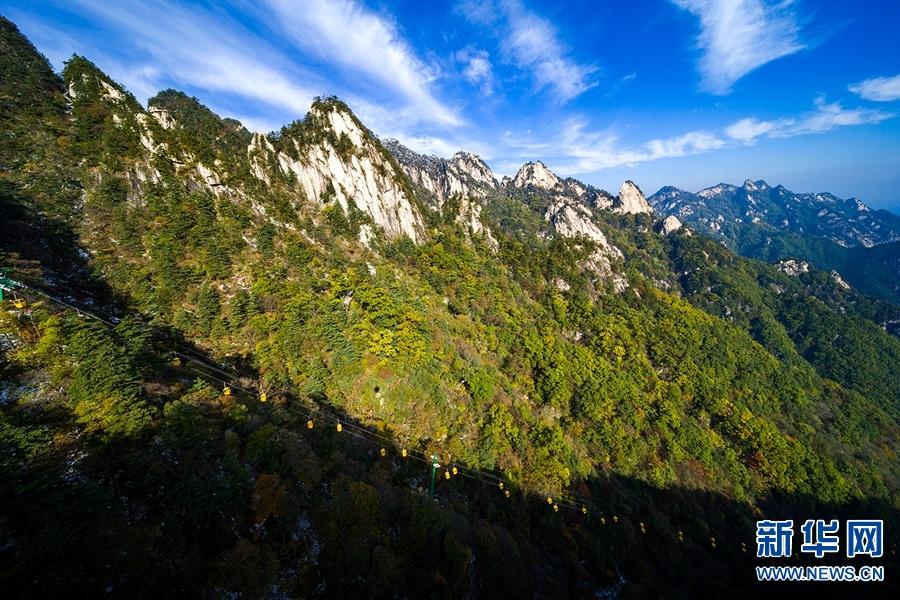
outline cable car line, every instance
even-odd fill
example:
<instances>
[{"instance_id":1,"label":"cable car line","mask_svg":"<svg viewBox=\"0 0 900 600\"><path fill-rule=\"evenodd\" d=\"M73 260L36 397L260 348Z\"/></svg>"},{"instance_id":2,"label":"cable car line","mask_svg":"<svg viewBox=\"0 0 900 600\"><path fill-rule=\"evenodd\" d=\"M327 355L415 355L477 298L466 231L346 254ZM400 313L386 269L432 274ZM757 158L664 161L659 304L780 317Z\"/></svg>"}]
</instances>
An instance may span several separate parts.
<instances>
[{"instance_id":1,"label":"cable car line","mask_svg":"<svg viewBox=\"0 0 900 600\"><path fill-rule=\"evenodd\" d=\"M288 401L284 408L298 415L314 420L318 418L343 426L342 431L362 440L372 443L381 442L391 446L397 446L396 441L327 413L318 407L310 407L294 402ZM456 476L462 476L487 485L493 487L500 483L504 483L510 486L516 486L515 483L497 475L454 463L457 468ZM189 369L196 373L213 379L225 385L231 385L232 389L240 390L253 397L254 393L240 386L232 384L235 378L222 369L217 368L195 358L176 352L174 353L190 361L199 363L208 368L231 378L231 381L226 381L194 369ZM433 464L427 453L413 448L405 447L408 457L428 465ZM589 508L593 503L569 502L557 499L555 505L578 510Z\"/></svg>"},{"instance_id":2,"label":"cable car line","mask_svg":"<svg viewBox=\"0 0 900 600\"><path fill-rule=\"evenodd\" d=\"M258 395L235 382L238 378L233 371L248 379L257 379L258 376L249 374L229 365L231 372L207 362L213 359L197 350L178 342L172 344L183 351L172 350L173 354L188 361L194 362L227 378L222 379L188 366L190 371L252 396ZM80 315L86 315L112 328L118 324L98 316L98 312L121 323L121 319L97 307L67 296L70 301L85 306L81 308L50 294L46 290L56 292L58 296L63 296L60 291L46 284L40 285L22 283L22 287L51 301L74 310ZM317 415L338 425L339 429L346 428L345 432L367 442L374 442L373 438L390 446L397 446L397 441L328 414L321 410L300 405L306 410L306 416L311 418ZM456 476L462 476L494 487L500 484L516 487L515 483L497 474L454 463L457 470ZM404 447L407 457L431 465L432 461L427 453L410 447ZM574 504L557 500L556 505L574 509L586 508L589 501L585 501L583 506ZM286 408L297 414L297 403L288 401ZM570 492L572 496L583 497L576 492ZM261 394L260 399L265 398L265 394Z\"/></svg>"},{"instance_id":3,"label":"cable car line","mask_svg":"<svg viewBox=\"0 0 900 600\"><path fill-rule=\"evenodd\" d=\"M75 311L79 317L86 316L94 319L113 329L122 319L94 305L76 299L45 283L35 284L27 279L23 282L10 279L0 271L4 290L12 293L15 299L25 305L14 304L18 308L25 308L28 304L16 297L21 296L33 303L48 301ZM397 441L335 416L318 405L310 406L288 399L284 408L298 415L303 412L310 424L319 419L336 424L338 430L367 442L380 445L383 453L387 447L400 448L398 455L415 460L430 466L435 464L428 452L397 443ZM208 364L215 359L193 347L174 340L171 345L183 351L171 350L173 354L221 375L224 379L186 365L187 369L202 377L218 382L230 390L242 392L252 397L261 397L258 393L237 384L241 379L258 380L259 375L248 373L230 364L221 367ZM494 472L489 472L451 462L452 466L444 471L446 480L461 476L501 490L510 499L510 488L519 488L517 484ZM561 507L578 511L584 514L597 508L593 500L573 490L566 492L567 499L545 495L555 512ZM615 514L607 521L602 510L597 510L603 525L615 526L619 520ZM687 543L682 532L678 531L679 543ZM640 522L642 533L647 534L646 523ZM29 293L44 300L28 299ZM746 553L746 542L741 542L741 550ZM536 491L526 491L527 494L536 495ZM97 313L107 316L109 320L102 317ZM717 548L714 540L711 547Z\"/></svg>"}]
</instances>

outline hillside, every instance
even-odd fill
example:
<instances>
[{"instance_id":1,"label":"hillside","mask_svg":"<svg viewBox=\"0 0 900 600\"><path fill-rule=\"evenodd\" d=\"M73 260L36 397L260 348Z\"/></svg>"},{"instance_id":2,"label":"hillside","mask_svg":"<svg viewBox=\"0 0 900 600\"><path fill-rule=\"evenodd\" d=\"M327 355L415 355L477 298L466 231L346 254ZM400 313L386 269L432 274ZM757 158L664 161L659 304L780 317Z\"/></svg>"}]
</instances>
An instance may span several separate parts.
<instances>
[{"instance_id":1,"label":"hillside","mask_svg":"<svg viewBox=\"0 0 900 600\"><path fill-rule=\"evenodd\" d=\"M0 121L12 131L0 148L0 210L14 233L0 237L0 266L26 285L14 291L28 306L5 302L0 317L0 579L14 597L362 597L758 597L796 597L791 586L755 584L754 522L761 518L884 518L888 541L900 532L900 390L892 383L900 369L900 340L882 329L900 321L900 306L856 294L824 271L781 268L741 257L708 237L662 224L635 183L626 181L616 195L553 174L540 162L525 164L515 178L498 182L475 154L424 158L394 142L383 143L337 98L316 99L307 116L270 135L253 133L176 90L161 91L145 107L86 58L73 56L60 77L8 20L0 19ZM886 583L845 585L870 597L894 597L900 580L896 554L885 554ZM428 493L433 460L440 462L433 502ZM784 564L819 564L803 556ZM821 597L838 592L811 586Z\"/></svg>"}]
</instances>

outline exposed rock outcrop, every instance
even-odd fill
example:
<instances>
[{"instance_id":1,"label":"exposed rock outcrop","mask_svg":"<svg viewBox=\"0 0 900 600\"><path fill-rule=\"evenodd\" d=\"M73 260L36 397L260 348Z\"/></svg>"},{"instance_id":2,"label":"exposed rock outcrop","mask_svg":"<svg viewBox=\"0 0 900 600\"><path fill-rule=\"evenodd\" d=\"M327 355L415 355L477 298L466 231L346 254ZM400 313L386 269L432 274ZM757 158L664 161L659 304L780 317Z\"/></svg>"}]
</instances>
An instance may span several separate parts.
<instances>
[{"instance_id":1,"label":"exposed rock outcrop","mask_svg":"<svg viewBox=\"0 0 900 600\"><path fill-rule=\"evenodd\" d=\"M835 282L843 288L849 290L851 287L841 276L836 270L831 270L830 273L831 277L835 280Z\"/></svg>"},{"instance_id":2,"label":"exposed rock outcrop","mask_svg":"<svg viewBox=\"0 0 900 600\"><path fill-rule=\"evenodd\" d=\"M643 213L652 214L653 210L641 190L632 181L626 180L621 187L617 198L612 208L612 212L623 214L639 214Z\"/></svg>"},{"instance_id":3,"label":"exposed rock outcrop","mask_svg":"<svg viewBox=\"0 0 900 600\"><path fill-rule=\"evenodd\" d=\"M421 199L435 211L443 211L447 199L456 198L460 204L454 220L474 235L483 236L492 250L496 251L499 245L493 234L484 224L482 218L482 207L477 201L499 192L499 185L490 168L479 156L467 151L457 152L450 160L439 157L421 155L404 146L396 140L388 140L383 144L393 155L418 191Z\"/></svg>"},{"instance_id":4,"label":"exposed rock outcrop","mask_svg":"<svg viewBox=\"0 0 900 600\"><path fill-rule=\"evenodd\" d=\"M299 139L289 138L282 141L292 146L289 151L277 150L263 134L254 134L248 149L252 171L255 177L269 183L272 177L272 166L295 180L298 193L314 208L320 209L333 200L347 215L355 208L369 216L388 238L395 239L405 235L418 244L425 238L424 222L415 205L408 186L404 187L405 177L378 147L378 143L359 123L353 115L339 105L326 102L311 108L312 119L325 129L314 143ZM359 233L363 244L369 245L374 233L369 227Z\"/></svg>"},{"instance_id":5,"label":"exposed rock outcrop","mask_svg":"<svg viewBox=\"0 0 900 600\"><path fill-rule=\"evenodd\" d=\"M552 225L556 235L569 238L576 238L581 236L596 243L598 248L591 255L588 261L581 267L594 271L606 279L612 277L615 289L620 291L628 286L624 278L613 273L611 265L611 259L620 259L624 257L620 249L609 243L605 235L593 221L591 211L581 203L563 198L559 198L550 205L543 218Z\"/></svg>"},{"instance_id":6,"label":"exposed rock outcrop","mask_svg":"<svg viewBox=\"0 0 900 600\"><path fill-rule=\"evenodd\" d=\"M495 252L499 249L499 243L494 236L489 228L485 226L482 220L482 206L470 198L462 197L460 201L460 207L459 212L455 219L456 222L462 224L471 234L476 235L483 236L490 249Z\"/></svg>"},{"instance_id":7,"label":"exposed rock outcrop","mask_svg":"<svg viewBox=\"0 0 900 600\"><path fill-rule=\"evenodd\" d=\"M339 141L344 135L353 145L352 151L338 150L327 135L320 143L310 145L291 139L298 159L285 152L276 152L276 162L283 172L294 174L307 200L320 207L333 196L343 210L349 214L351 203L364 213L370 216L375 224L382 229L389 238L397 238L405 235L418 244L424 239L424 224L421 216L401 183L402 173L398 179L394 165L383 156L376 146L377 142L364 132L354 117L342 109L312 108L321 112L314 116L321 117ZM253 171L260 172L258 158Z\"/></svg>"},{"instance_id":8,"label":"exposed rock outcrop","mask_svg":"<svg viewBox=\"0 0 900 600\"><path fill-rule=\"evenodd\" d=\"M562 187L562 181L541 162L538 161L533 163L529 162L522 166L514 178L510 181L510 185L519 188L526 188L531 187L546 190L551 190L557 188Z\"/></svg>"},{"instance_id":9,"label":"exposed rock outcrop","mask_svg":"<svg viewBox=\"0 0 900 600\"><path fill-rule=\"evenodd\" d=\"M776 263L777 268L781 271L789 275L798 276L801 274L809 272L809 263L792 259L789 259Z\"/></svg>"},{"instance_id":10,"label":"exposed rock outcrop","mask_svg":"<svg viewBox=\"0 0 900 600\"><path fill-rule=\"evenodd\" d=\"M661 233L667 236L674 232L678 230L682 227L681 221L676 217L674 215L670 215L663 220L661 228Z\"/></svg>"},{"instance_id":11,"label":"exposed rock outcrop","mask_svg":"<svg viewBox=\"0 0 900 600\"><path fill-rule=\"evenodd\" d=\"M384 146L392 153L406 174L415 186L426 193L427 198L422 198L435 208L440 209L447 198L456 195L466 198L470 197L483 198L497 191L499 187L497 181L488 165L478 156L470 152L459 151L450 159L419 154L404 146L396 140L389 139L384 142Z\"/></svg>"}]
</instances>

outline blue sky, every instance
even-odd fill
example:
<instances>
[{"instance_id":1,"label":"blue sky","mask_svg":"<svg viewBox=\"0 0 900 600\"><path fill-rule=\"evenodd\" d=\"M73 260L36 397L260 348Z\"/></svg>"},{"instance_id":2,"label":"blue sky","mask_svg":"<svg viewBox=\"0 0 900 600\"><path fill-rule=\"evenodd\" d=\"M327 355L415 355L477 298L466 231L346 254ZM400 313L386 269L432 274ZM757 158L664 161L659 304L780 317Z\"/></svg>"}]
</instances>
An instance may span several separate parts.
<instances>
[{"instance_id":1,"label":"blue sky","mask_svg":"<svg viewBox=\"0 0 900 600\"><path fill-rule=\"evenodd\" d=\"M633 179L648 195L666 184L694 191L721 182L763 179L799 192L828 191L844 197L855 196L874 207L900 208L900 7L895 0L630 0L554 2L522 0L459 0L420 2L401 0L236 0L219 2L155 0L35 0L25 3L0 0L0 13L14 21L58 69L74 52L88 57L143 101L168 86L188 92L223 116L237 117L251 129L268 132L305 115L313 96L334 94L345 100L377 135L397 138L417 151L448 157L461 148L480 154L498 175L513 174L525 161L542 160L554 171L616 192L623 179Z\"/></svg>"}]
</instances>

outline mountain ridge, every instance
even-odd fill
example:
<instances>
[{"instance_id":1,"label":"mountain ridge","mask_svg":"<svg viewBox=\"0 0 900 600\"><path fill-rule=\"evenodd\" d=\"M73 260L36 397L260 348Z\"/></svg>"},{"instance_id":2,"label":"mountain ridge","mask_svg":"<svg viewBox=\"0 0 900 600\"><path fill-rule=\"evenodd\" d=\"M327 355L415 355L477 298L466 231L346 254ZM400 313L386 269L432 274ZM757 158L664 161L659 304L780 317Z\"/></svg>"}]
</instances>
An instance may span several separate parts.
<instances>
[{"instance_id":1,"label":"mountain ridge","mask_svg":"<svg viewBox=\"0 0 900 600\"><path fill-rule=\"evenodd\" d=\"M648 199L651 205L665 214L671 214L683 220L689 218L715 232L723 221L765 223L788 232L809 233L828 239L846 247L861 246L870 247L879 244L900 241L900 221L887 211L873 211L857 198L842 199L827 193L813 193L795 194L780 185L773 187L761 180L754 182L748 179L740 186L721 184L701 190L695 194L670 186L662 188Z\"/></svg>"},{"instance_id":2,"label":"mountain ridge","mask_svg":"<svg viewBox=\"0 0 900 600\"><path fill-rule=\"evenodd\" d=\"M841 199L827 193L811 194L794 194L779 186L773 188L763 181L754 182L747 180L742 187L720 184L694 194L669 186L661 189L648 200L661 212L676 217L700 231L720 240L743 255L770 262L788 259L799 259L811 262L825 271L837 271L850 283L865 293L881 297L893 302L900 302L900 263L894 258L900 245L900 219L886 210L874 211L855 198ZM760 196L760 192L768 195L768 199Z\"/></svg>"}]
</instances>

